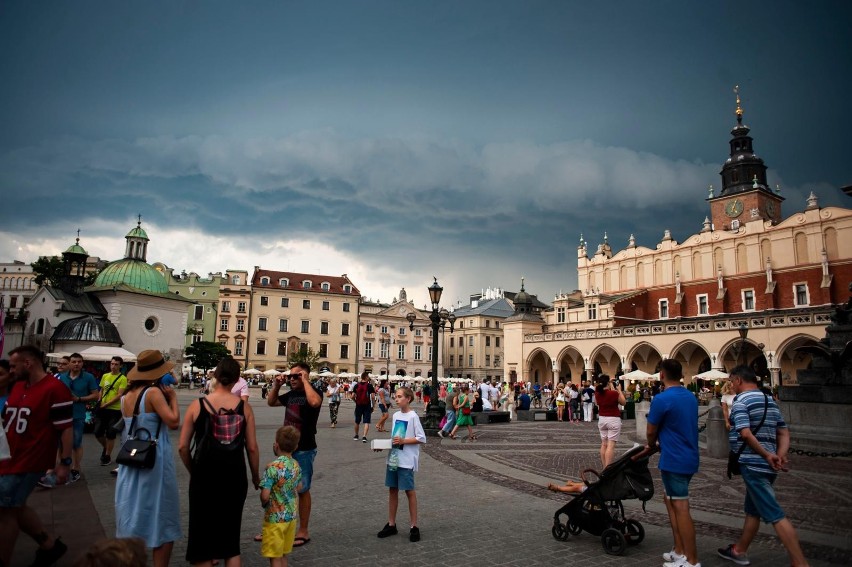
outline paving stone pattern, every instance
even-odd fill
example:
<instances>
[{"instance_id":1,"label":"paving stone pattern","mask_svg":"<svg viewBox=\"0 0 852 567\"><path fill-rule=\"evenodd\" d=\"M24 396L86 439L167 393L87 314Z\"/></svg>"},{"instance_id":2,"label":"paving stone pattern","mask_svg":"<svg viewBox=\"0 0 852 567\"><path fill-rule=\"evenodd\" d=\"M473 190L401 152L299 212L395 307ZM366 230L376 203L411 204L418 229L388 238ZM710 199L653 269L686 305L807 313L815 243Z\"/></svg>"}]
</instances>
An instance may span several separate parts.
<instances>
[{"instance_id":1,"label":"paving stone pattern","mask_svg":"<svg viewBox=\"0 0 852 567\"><path fill-rule=\"evenodd\" d=\"M337 429L329 429L327 409L322 411L312 492L311 542L288 556L292 565L404 566L566 565L661 565L661 553L671 548L671 533L661 502L662 486L645 513L634 503L624 502L629 514L645 526L646 540L619 556L605 555L599 538L584 533L565 542L555 540L550 533L553 515L569 498L543 489L545 482L575 478L581 468L599 468L597 424L576 425L554 422L519 422L476 427L481 437L474 442L431 438L421 454L421 466L416 478L422 541L408 542L408 505L402 496L397 519L401 534L380 540L375 536L387 520L387 490L384 486L385 454L372 452L367 444L352 441L353 403L343 402ZM817 543L804 543L813 565L852 564L849 510L851 460L795 457L793 472L778 478L779 499L799 529L807 529ZM68 565L101 533L114 534L113 480L107 467L98 467L99 447L93 437L86 435L84 479L77 484L35 494L42 507L64 512L49 515L48 523L60 533L72 534L70 553L58 565ZM714 550L736 538L741 524L742 481L723 478L721 461L703 458L702 470L693 482L691 504L696 509L700 561L705 567L731 564L717 557ZM262 520L258 494L250 488L243 516L243 564L250 567L268 565L251 536L259 532ZM256 412L262 465L271 460L274 433L283 418L283 408L268 408L254 389L252 401ZM761 533L750 551L753 565L786 564L786 554L773 535ZM21 536L13 565L27 565L32 557L32 542ZM184 566L185 540L176 542L171 564ZM182 389L179 394L182 411L196 395ZM189 476L178 463L180 487L185 492ZM85 519L66 512L70 504L85 512ZM189 508L184 501L181 510L185 527ZM623 437L619 452L633 444ZM173 445L177 450L177 432L171 432ZM221 491L228 491L228 480L223 478ZM215 531L216 521L211 517L210 529Z\"/></svg>"}]
</instances>

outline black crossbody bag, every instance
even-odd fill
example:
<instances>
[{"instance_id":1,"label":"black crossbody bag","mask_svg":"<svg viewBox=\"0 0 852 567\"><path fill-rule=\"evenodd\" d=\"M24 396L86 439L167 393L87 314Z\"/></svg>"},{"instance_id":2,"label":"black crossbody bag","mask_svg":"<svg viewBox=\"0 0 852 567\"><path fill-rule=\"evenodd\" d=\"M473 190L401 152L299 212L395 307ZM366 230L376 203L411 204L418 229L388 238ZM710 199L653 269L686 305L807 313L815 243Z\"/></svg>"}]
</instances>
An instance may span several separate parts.
<instances>
[{"instance_id":1,"label":"black crossbody bag","mask_svg":"<svg viewBox=\"0 0 852 567\"><path fill-rule=\"evenodd\" d=\"M730 480L735 475L741 475L741 469L739 459L746 446L746 442L744 440L738 451L729 451L727 469L727 476ZM763 425L767 416L768 410L768 396L764 395L765 401L763 417L756 428L752 432L755 436Z\"/></svg>"},{"instance_id":2,"label":"black crossbody bag","mask_svg":"<svg viewBox=\"0 0 852 567\"><path fill-rule=\"evenodd\" d=\"M140 469L152 469L156 462L156 450L162 419L158 418L158 423L155 435L152 439L151 433L145 428L137 428L136 424L141 402L145 393L150 386L146 386L137 398L131 423L127 438L118 453L116 460L117 464ZM139 438L140 431L145 433L145 438Z\"/></svg>"}]
</instances>

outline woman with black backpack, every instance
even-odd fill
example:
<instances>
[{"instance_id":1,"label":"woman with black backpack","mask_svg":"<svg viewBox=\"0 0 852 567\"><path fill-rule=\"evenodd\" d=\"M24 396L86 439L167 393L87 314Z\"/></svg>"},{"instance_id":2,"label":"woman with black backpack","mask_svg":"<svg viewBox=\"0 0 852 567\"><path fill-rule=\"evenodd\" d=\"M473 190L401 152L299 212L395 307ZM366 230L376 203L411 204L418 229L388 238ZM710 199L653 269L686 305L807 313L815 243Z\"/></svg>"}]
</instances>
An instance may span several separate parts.
<instances>
[{"instance_id":1,"label":"woman with black backpack","mask_svg":"<svg viewBox=\"0 0 852 567\"><path fill-rule=\"evenodd\" d=\"M187 409L180 437L179 454L190 475L189 496L189 524L186 560L194 565L212 565L214 560L224 559L226 567L239 564L241 523L243 509L248 487L245 464L247 455L253 483L256 490L259 484L259 452L255 431L255 418L252 408L246 401L231 393L231 389L238 379L240 372L239 364L231 356L221 359L214 373L217 384L209 395L192 402ZM216 518L217 530L209 530L211 518ZM221 491L222 479L227 479L228 490Z\"/></svg>"}]
</instances>

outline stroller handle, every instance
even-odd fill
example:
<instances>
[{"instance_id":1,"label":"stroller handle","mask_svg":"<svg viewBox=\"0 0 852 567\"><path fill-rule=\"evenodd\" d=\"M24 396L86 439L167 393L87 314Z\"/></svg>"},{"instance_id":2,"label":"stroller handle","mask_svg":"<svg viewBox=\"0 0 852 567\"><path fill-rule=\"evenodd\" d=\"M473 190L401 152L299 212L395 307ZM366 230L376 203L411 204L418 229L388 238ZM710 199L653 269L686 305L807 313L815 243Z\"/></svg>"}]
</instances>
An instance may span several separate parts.
<instances>
[{"instance_id":1,"label":"stroller handle","mask_svg":"<svg viewBox=\"0 0 852 567\"><path fill-rule=\"evenodd\" d=\"M585 469L581 472L580 476L585 485L588 486L591 484L589 480L585 477L587 473L591 473L595 475L599 480L600 478L600 473L593 469L589 468L590 469Z\"/></svg>"}]
</instances>

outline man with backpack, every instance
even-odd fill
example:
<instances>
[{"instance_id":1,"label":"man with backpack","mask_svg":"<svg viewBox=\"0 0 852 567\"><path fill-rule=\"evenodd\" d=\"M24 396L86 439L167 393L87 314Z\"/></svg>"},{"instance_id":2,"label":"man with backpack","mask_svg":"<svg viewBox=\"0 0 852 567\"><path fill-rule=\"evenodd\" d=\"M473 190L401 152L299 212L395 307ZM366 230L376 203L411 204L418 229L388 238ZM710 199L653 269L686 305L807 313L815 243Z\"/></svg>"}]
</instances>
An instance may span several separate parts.
<instances>
[{"instance_id":1,"label":"man with backpack","mask_svg":"<svg viewBox=\"0 0 852 567\"><path fill-rule=\"evenodd\" d=\"M361 381L354 386L353 396L355 403L355 415L354 435L353 440L357 441L359 437L358 434L359 426L363 420L363 430L362 443L368 443L367 437L376 394L375 388L369 380L369 373L365 371L361 375Z\"/></svg>"}]
</instances>

